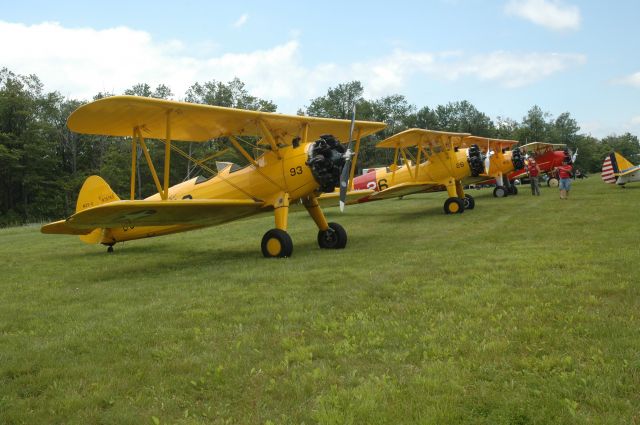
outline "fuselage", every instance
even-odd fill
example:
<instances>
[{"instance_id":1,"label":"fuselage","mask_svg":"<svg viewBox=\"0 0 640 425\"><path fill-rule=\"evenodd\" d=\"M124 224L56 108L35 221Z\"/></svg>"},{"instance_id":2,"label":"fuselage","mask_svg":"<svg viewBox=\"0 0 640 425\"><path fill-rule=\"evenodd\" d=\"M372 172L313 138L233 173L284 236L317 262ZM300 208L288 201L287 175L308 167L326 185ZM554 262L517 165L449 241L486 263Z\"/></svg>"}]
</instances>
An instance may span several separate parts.
<instances>
[{"instance_id":1,"label":"fuselage","mask_svg":"<svg viewBox=\"0 0 640 425\"><path fill-rule=\"evenodd\" d=\"M287 193L291 203L314 192L318 185L306 163L312 143L305 143L297 147L287 146L279 149L281 160L275 152L267 151L256 159L255 163L234 171L231 164L209 179L197 177L170 187L168 194L168 200L199 199L250 199L264 202L263 208L255 213L273 211L273 206L280 194ZM114 228L104 229L102 241L116 242L162 235L195 229L202 226L173 225L175 226L149 226L126 228ZM157 193L145 199L152 201L161 201L161 195ZM238 218L230 215L228 222Z\"/></svg>"},{"instance_id":2,"label":"fuselage","mask_svg":"<svg viewBox=\"0 0 640 425\"><path fill-rule=\"evenodd\" d=\"M417 166L410 164L405 164L397 167L394 173L394 166L376 168L355 178L353 186L355 190L362 190L367 189L379 191L398 184L413 182L434 182L433 191L445 190L444 186L452 180L460 180L472 174L467 158L467 148L462 148L454 152L442 152L432 154L427 161L422 162Z\"/></svg>"}]
</instances>

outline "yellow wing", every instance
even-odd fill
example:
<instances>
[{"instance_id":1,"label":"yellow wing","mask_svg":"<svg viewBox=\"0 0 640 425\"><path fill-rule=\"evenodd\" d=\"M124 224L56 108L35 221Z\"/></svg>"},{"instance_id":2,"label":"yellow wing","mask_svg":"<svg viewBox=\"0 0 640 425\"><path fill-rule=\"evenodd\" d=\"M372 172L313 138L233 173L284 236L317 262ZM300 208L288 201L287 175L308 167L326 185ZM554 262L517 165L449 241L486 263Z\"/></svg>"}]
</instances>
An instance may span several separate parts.
<instances>
[{"instance_id":1,"label":"yellow wing","mask_svg":"<svg viewBox=\"0 0 640 425\"><path fill-rule=\"evenodd\" d=\"M369 198L371 200L380 200L393 198L417 193L430 192L436 192L446 190L445 186L434 182L422 182L420 183L402 183L388 188L382 191L373 193Z\"/></svg>"},{"instance_id":2,"label":"yellow wing","mask_svg":"<svg viewBox=\"0 0 640 425\"><path fill-rule=\"evenodd\" d=\"M459 133L418 129L414 128L402 132L388 138L376 145L377 148L405 148L419 145L420 144L425 146L430 145L434 145L446 148L463 147L467 145L463 138L471 135L468 133Z\"/></svg>"},{"instance_id":3,"label":"yellow wing","mask_svg":"<svg viewBox=\"0 0 640 425\"><path fill-rule=\"evenodd\" d=\"M485 151L486 153L487 149L496 151L501 150L505 148L511 148L519 142L515 140L489 138L477 136L467 136L464 140L469 144L477 144L481 150Z\"/></svg>"},{"instance_id":4,"label":"yellow wing","mask_svg":"<svg viewBox=\"0 0 640 425\"><path fill-rule=\"evenodd\" d=\"M345 203L348 205L356 204L358 201L368 197L376 191L365 188L364 190L358 190L348 191L346 197ZM339 191L333 191L335 192L321 194L317 199L320 206L324 208L325 207L335 207L339 206Z\"/></svg>"},{"instance_id":5,"label":"yellow wing","mask_svg":"<svg viewBox=\"0 0 640 425\"><path fill-rule=\"evenodd\" d=\"M184 225L206 226L219 224L252 215L260 211L264 203L251 200L236 200L217 199L213 200L135 201L117 201L91 208L78 212L67 219L63 226L56 222L42 227L43 233L59 233L54 230L107 228L118 227L151 226Z\"/></svg>"},{"instance_id":6,"label":"yellow wing","mask_svg":"<svg viewBox=\"0 0 640 425\"><path fill-rule=\"evenodd\" d=\"M306 127L307 141L314 141L324 134L331 134L344 143L349 142L350 120L343 120L281 114L237 109L133 96L112 96L81 106L68 117L67 125L72 131L80 133L127 137L132 136L134 128L139 128L145 138L165 139L167 135L167 121L169 116L171 140L203 142L219 137L232 135L259 136L264 135L262 125L267 127L278 144L291 144L291 140L296 137L304 137ZM384 129L386 124L377 122L355 121L354 137L360 132L361 138Z\"/></svg>"}]
</instances>

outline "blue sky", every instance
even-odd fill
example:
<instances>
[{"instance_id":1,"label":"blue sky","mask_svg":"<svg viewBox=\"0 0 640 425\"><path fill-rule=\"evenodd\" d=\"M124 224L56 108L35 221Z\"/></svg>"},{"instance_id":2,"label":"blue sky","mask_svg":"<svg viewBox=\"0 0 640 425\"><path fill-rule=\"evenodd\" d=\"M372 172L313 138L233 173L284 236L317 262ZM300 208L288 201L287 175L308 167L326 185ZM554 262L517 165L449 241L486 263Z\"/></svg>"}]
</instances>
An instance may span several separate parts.
<instances>
[{"instance_id":1,"label":"blue sky","mask_svg":"<svg viewBox=\"0 0 640 425\"><path fill-rule=\"evenodd\" d=\"M57 90L69 97L87 99L99 91L119 93L137 83L168 84L179 100L191 84L215 79L227 81L237 75L253 94L275 101L280 112L292 113L334 85L357 79L363 82L368 99L399 93L419 108L466 99L493 118L501 116L520 120L534 103L555 116L568 110L586 133L599 137L629 131L640 135L640 57L637 44L639 38L640 2L630 0L613 2L560 0L437 0L433 1L361 2L269 2L125 1L9 2L0 11L0 64L19 74L38 74L48 90Z\"/></svg>"}]
</instances>

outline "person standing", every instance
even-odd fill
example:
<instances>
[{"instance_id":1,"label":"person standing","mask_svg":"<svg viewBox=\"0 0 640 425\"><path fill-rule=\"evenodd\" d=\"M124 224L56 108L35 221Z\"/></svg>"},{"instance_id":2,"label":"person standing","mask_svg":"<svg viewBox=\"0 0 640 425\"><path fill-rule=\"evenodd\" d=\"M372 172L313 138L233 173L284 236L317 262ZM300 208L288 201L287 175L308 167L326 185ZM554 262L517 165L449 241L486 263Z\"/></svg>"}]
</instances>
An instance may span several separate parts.
<instances>
[{"instance_id":1,"label":"person standing","mask_svg":"<svg viewBox=\"0 0 640 425\"><path fill-rule=\"evenodd\" d=\"M573 168L569 161L565 159L562 166L556 167L559 175L560 182L559 186L560 190L560 199L568 199L569 192L571 187L571 175Z\"/></svg>"},{"instance_id":2,"label":"person standing","mask_svg":"<svg viewBox=\"0 0 640 425\"><path fill-rule=\"evenodd\" d=\"M534 158L529 158L526 167L527 171L529 175L532 194L532 196L540 196L539 183L539 179L540 169L537 163Z\"/></svg>"}]
</instances>

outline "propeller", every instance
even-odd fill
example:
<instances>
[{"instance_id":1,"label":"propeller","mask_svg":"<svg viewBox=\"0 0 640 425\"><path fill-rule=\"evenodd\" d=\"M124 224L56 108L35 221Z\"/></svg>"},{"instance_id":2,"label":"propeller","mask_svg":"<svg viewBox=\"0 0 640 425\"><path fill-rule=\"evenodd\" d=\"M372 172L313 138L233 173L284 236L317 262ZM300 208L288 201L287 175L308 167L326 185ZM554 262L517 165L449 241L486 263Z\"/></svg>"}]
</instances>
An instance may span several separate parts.
<instances>
[{"instance_id":1,"label":"propeller","mask_svg":"<svg viewBox=\"0 0 640 425\"><path fill-rule=\"evenodd\" d=\"M487 153L485 157L485 173L488 174L489 174L490 170L490 161L491 157L495 152L491 150L490 149L490 145L488 142Z\"/></svg>"},{"instance_id":2,"label":"propeller","mask_svg":"<svg viewBox=\"0 0 640 425\"><path fill-rule=\"evenodd\" d=\"M350 172L353 153L351 149L352 145L352 139L355 123L356 106L354 102L352 109L352 113L349 136L348 144L347 149L343 156L345 160L340 179L340 195L339 199L340 211L343 212L345 207L347 191L348 188Z\"/></svg>"},{"instance_id":3,"label":"propeller","mask_svg":"<svg viewBox=\"0 0 640 425\"><path fill-rule=\"evenodd\" d=\"M572 164L574 164L577 158L578 154L578 148L576 148L576 152L573 154L571 158Z\"/></svg>"}]
</instances>

